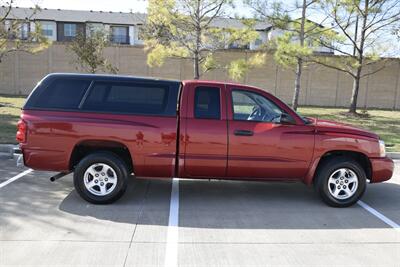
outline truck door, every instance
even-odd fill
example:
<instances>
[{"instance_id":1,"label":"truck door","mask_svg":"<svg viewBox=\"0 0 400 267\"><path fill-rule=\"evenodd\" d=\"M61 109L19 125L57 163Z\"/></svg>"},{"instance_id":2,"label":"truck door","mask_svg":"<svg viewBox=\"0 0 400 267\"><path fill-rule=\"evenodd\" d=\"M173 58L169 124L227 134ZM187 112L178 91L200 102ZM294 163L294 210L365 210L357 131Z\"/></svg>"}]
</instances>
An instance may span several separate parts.
<instances>
[{"instance_id":1,"label":"truck door","mask_svg":"<svg viewBox=\"0 0 400 267\"><path fill-rule=\"evenodd\" d=\"M229 149L227 175L229 177L267 178L272 179L276 178L283 179L300 179L306 174L313 154L314 140L314 127L297 121L294 118L292 124L279 123L282 114L289 116L290 111L275 99L268 94L255 89L229 85L227 89L228 101L229 135Z\"/></svg>"},{"instance_id":2,"label":"truck door","mask_svg":"<svg viewBox=\"0 0 400 267\"><path fill-rule=\"evenodd\" d=\"M184 170L181 176L190 177L199 177L210 178L225 177L226 175L228 145L227 140L227 124L226 109L225 88L224 84L201 83L198 82L194 83L186 83L182 102L186 101L186 113L181 115L186 117L181 120L181 133L184 133L181 142L183 146Z\"/></svg>"}]
</instances>

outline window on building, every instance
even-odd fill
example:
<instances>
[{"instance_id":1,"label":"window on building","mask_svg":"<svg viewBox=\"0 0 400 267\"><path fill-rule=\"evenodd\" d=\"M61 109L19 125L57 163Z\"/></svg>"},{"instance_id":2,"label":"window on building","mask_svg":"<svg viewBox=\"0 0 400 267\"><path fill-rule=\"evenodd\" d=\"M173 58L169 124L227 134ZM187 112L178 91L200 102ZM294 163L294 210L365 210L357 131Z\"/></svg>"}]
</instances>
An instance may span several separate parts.
<instances>
[{"instance_id":1,"label":"window on building","mask_svg":"<svg viewBox=\"0 0 400 267\"><path fill-rule=\"evenodd\" d=\"M47 37L52 37L53 35L53 29L52 25L48 24L43 24L42 26L41 24L42 31L42 35L46 36Z\"/></svg>"},{"instance_id":2,"label":"window on building","mask_svg":"<svg viewBox=\"0 0 400 267\"><path fill-rule=\"evenodd\" d=\"M22 23L20 29L21 35L21 39L25 40L28 39L29 35L29 22L25 22L27 23Z\"/></svg>"},{"instance_id":3,"label":"window on building","mask_svg":"<svg viewBox=\"0 0 400 267\"><path fill-rule=\"evenodd\" d=\"M249 49L249 44L244 44L237 42L232 42L234 43L231 43L228 45L228 49Z\"/></svg>"},{"instance_id":4,"label":"window on building","mask_svg":"<svg viewBox=\"0 0 400 267\"><path fill-rule=\"evenodd\" d=\"M258 47L262 45L262 40L258 38L254 41L256 42L254 43L256 47Z\"/></svg>"},{"instance_id":5,"label":"window on building","mask_svg":"<svg viewBox=\"0 0 400 267\"><path fill-rule=\"evenodd\" d=\"M128 27L124 26L112 26L111 29L112 33L111 38L111 42L121 44L125 44L129 43Z\"/></svg>"},{"instance_id":6,"label":"window on building","mask_svg":"<svg viewBox=\"0 0 400 267\"><path fill-rule=\"evenodd\" d=\"M75 24L65 23L64 26L64 36L67 37L75 37L77 33L77 25Z\"/></svg>"}]
</instances>

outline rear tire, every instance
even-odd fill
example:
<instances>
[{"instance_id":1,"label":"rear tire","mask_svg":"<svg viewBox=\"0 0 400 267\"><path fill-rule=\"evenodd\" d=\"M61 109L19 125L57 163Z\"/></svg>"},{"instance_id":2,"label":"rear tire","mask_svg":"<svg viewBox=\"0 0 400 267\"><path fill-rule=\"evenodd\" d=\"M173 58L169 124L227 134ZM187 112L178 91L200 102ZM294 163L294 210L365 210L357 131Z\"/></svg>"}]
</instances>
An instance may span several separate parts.
<instances>
[{"instance_id":1,"label":"rear tire","mask_svg":"<svg viewBox=\"0 0 400 267\"><path fill-rule=\"evenodd\" d=\"M125 191L127 186L127 181L129 172L125 162L116 155L112 153L104 151L105 152L97 152L90 154L82 159L76 167L74 173L74 185L76 190L81 197L87 201L94 204L107 204L112 203L121 198Z\"/></svg>"},{"instance_id":2,"label":"rear tire","mask_svg":"<svg viewBox=\"0 0 400 267\"><path fill-rule=\"evenodd\" d=\"M363 195L366 189L366 175L365 171L360 164L351 158L345 157L336 157L324 161L321 166L319 166L317 171L314 184L317 192L323 201L330 206L335 207L347 207L356 203Z\"/></svg>"}]
</instances>

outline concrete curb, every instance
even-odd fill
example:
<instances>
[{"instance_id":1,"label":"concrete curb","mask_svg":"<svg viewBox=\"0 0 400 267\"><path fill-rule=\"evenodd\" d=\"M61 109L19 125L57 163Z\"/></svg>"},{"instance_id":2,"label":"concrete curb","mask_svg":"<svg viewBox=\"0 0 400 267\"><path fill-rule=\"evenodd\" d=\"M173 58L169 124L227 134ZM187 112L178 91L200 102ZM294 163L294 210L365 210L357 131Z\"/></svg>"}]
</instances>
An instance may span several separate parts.
<instances>
[{"instance_id":1,"label":"concrete curb","mask_svg":"<svg viewBox=\"0 0 400 267\"><path fill-rule=\"evenodd\" d=\"M13 156L14 148L18 146L17 145L9 144L0 144L0 153L2 154L6 154L10 155L11 158Z\"/></svg>"},{"instance_id":2,"label":"concrete curb","mask_svg":"<svg viewBox=\"0 0 400 267\"><path fill-rule=\"evenodd\" d=\"M387 152L387 154L386 152L387 156L393 159L400 159L400 152Z\"/></svg>"},{"instance_id":3,"label":"concrete curb","mask_svg":"<svg viewBox=\"0 0 400 267\"><path fill-rule=\"evenodd\" d=\"M1 152L0 153L0 159L12 159L13 157L14 156L9 153Z\"/></svg>"}]
</instances>

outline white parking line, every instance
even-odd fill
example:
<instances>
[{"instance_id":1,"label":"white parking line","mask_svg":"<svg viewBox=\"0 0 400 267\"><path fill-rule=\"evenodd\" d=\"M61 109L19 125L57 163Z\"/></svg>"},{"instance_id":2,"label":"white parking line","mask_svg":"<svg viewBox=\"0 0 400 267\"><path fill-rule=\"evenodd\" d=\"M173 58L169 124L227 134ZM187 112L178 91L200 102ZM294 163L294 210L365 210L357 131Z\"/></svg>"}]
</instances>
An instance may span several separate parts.
<instances>
[{"instance_id":1,"label":"white parking line","mask_svg":"<svg viewBox=\"0 0 400 267\"><path fill-rule=\"evenodd\" d=\"M365 203L359 200L357 203L359 205L372 214L384 222L388 225L397 230L400 231L400 225L396 223L382 214Z\"/></svg>"},{"instance_id":2,"label":"white parking line","mask_svg":"<svg viewBox=\"0 0 400 267\"><path fill-rule=\"evenodd\" d=\"M0 189L12 182L28 174L34 170L31 169L29 169L11 178L0 184Z\"/></svg>"},{"instance_id":3,"label":"white parking line","mask_svg":"<svg viewBox=\"0 0 400 267\"><path fill-rule=\"evenodd\" d=\"M178 266L178 250L179 228L178 230L179 224L179 178L173 178L172 183L170 206L169 218L167 236L166 251L165 258L165 262L164 266L169 267L173 267Z\"/></svg>"}]
</instances>

